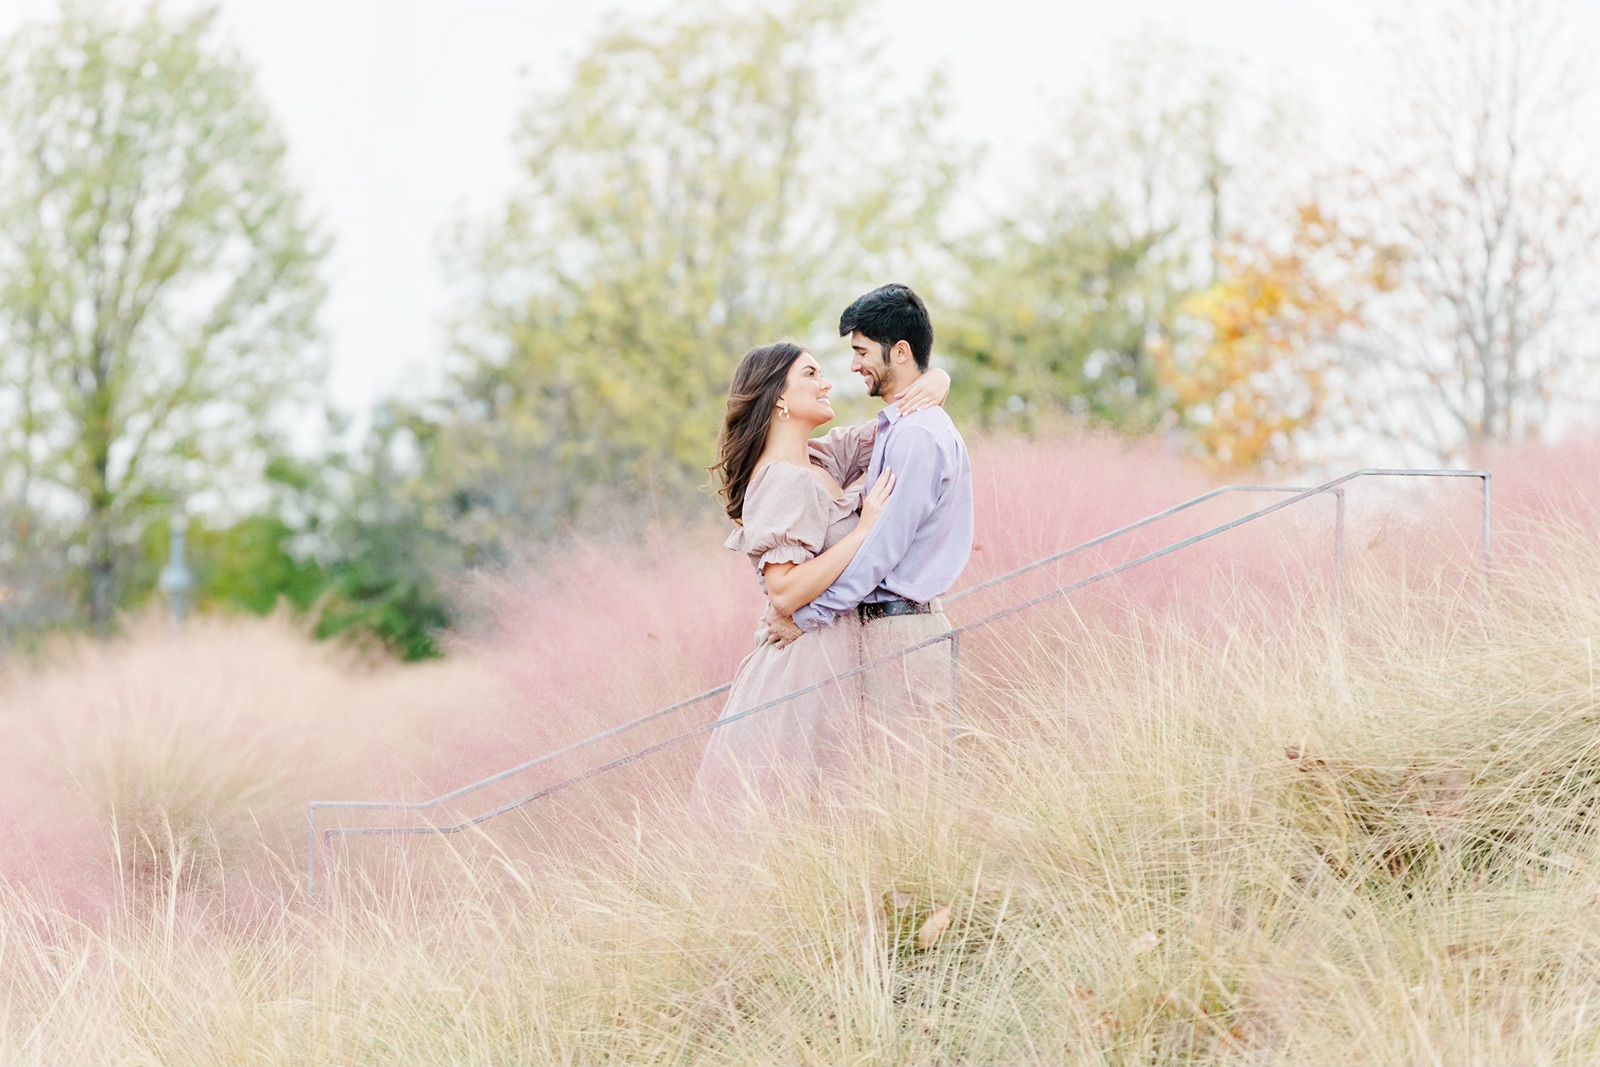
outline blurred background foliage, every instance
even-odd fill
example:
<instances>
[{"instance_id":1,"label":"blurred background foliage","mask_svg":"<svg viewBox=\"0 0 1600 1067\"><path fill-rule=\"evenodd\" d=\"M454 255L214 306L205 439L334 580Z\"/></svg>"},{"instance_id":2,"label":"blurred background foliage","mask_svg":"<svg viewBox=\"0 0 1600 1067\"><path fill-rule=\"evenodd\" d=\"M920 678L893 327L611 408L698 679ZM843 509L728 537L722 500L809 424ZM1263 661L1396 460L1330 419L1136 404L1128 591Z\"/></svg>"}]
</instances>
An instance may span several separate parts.
<instances>
[{"instance_id":1,"label":"blurred background foliage","mask_svg":"<svg viewBox=\"0 0 1600 1067\"><path fill-rule=\"evenodd\" d=\"M919 88L911 105L884 102L875 73L855 61L857 9L845 3L804 3L779 13L732 15L713 9L648 25L615 25L577 62L569 87L530 103L518 134L522 181L502 216L460 233L453 259L461 278L463 310L455 325L451 391L414 414L426 450L426 507L455 535L496 560L529 535L543 536L648 502L653 511L670 513L695 506L720 421L730 370L757 338L816 337L844 293L863 289L931 245L963 155L940 139L937 85Z\"/></svg>"},{"instance_id":2,"label":"blurred background foliage","mask_svg":"<svg viewBox=\"0 0 1600 1067\"><path fill-rule=\"evenodd\" d=\"M165 497L252 479L283 433L282 408L313 395L320 373L315 317L324 293L319 269L326 244L311 225L285 168L283 141L238 56L215 40L213 13L167 17L154 7L122 23L95 10L67 7L56 23L26 27L0 51L0 461L7 495L35 519L67 520L85 621L102 632L109 630L120 594L119 578L149 516Z\"/></svg>"},{"instance_id":3,"label":"blurred background foliage","mask_svg":"<svg viewBox=\"0 0 1600 1067\"><path fill-rule=\"evenodd\" d=\"M650 521L701 521L713 514L706 477L730 369L752 343L798 337L841 372L835 315L856 294L892 278L922 289L936 310L936 360L953 375L952 413L975 432L1037 434L1084 423L1154 434L1214 469L1280 472L1384 454L1388 462L1464 460L1478 446L1545 432L1557 399L1594 402L1600 247L1580 73L1585 49L1561 0L1481 0L1392 27L1391 101L1353 163L1318 152L1306 108L1235 62L1151 31L1125 42L1031 145L963 145L947 133L942 85L891 86L864 56L884 43L854 0L777 0L766 7L692 3L650 20L608 21L557 88L528 100L517 136L518 183L497 215L461 221L440 257L457 293L436 392L389 402L360 422L327 408L316 448L294 437L324 404L321 308L328 244L283 164L283 140L246 63L218 32L214 15L67 7L0 45L0 648L64 626L112 632L118 615L154 601L174 508L186 503L200 610L295 613L317 634L383 646L407 660L440 655L470 569L505 564L574 534L623 537ZM987 150L1010 177L1008 197L972 196Z\"/></svg>"}]
</instances>

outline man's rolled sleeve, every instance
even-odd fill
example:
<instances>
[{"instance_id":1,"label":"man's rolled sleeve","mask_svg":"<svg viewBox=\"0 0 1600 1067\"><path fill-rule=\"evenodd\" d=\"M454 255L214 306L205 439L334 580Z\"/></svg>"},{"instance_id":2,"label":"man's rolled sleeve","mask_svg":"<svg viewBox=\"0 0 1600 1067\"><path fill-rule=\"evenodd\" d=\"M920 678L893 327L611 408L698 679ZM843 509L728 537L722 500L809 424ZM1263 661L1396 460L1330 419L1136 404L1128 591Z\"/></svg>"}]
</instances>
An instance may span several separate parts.
<instances>
[{"instance_id":1,"label":"man's rolled sleeve","mask_svg":"<svg viewBox=\"0 0 1600 1067\"><path fill-rule=\"evenodd\" d=\"M864 543L839 577L814 600L794 613L794 622L809 633L824 625L832 625L839 615L851 610L864 601L906 555L920 527L937 503L946 477L937 443L926 431L914 426L901 426L885 445L884 466L895 474L896 483L888 501Z\"/></svg>"}]
</instances>

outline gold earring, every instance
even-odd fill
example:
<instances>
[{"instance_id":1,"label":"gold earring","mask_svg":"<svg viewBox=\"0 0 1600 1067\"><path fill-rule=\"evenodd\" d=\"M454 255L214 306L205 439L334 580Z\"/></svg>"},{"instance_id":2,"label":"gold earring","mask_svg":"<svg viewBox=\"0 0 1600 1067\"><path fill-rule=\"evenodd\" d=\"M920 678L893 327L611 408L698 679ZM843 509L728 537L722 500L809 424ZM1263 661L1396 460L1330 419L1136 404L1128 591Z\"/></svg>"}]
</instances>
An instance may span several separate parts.
<instances>
[{"instance_id":1,"label":"gold earring","mask_svg":"<svg viewBox=\"0 0 1600 1067\"><path fill-rule=\"evenodd\" d=\"M789 420L791 416L786 403L780 401L778 411L778 418L783 421Z\"/></svg>"}]
</instances>

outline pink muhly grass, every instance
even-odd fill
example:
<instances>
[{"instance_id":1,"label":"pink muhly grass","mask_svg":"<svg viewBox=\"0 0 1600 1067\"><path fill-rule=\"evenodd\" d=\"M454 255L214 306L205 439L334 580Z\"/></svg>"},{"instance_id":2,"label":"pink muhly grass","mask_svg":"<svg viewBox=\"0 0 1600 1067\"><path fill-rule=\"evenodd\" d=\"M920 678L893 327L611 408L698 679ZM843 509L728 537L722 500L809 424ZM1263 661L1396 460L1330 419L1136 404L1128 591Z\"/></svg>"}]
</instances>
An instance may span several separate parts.
<instances>
[{"instance_id":1,"label":"pink muhly grass","mask_svg":"<svg viewBox=\"0 0 1600 1067\"><path fill-rule=\"evenodd\" d=\"M538 573L510 573L490 583L494 630L466 646L524 696L524 713L491 742L514 741L517 751L550 751L727 681L750 648L762 606L755 573L746 559L720 547L728 527L722 524L650 533L642 547L615 549L583 543L541 563ZM1132 445L1108 435L1087 434L1051 442L975 442L973 450L977 512L974 555L962 585L982 579L1210 488L1210 482L1155 444ZM586 755L569 766L575 769L715 719L722 707L720 696Z\"/></svg>"},{"instance_id":2,"label":"pink muhly grass","mask_svg":"<svg viewBox=\"0 0 1600 1067\"><path fill-rule=\"evenodd\" d=\"M494 621L491 632L464 645L479 661L511 682L527 701L514 729L517 744L530 749L558 747L725 681L750 648L762 606L754 572L746 560L721 547L722 530L702 525L671 533L652 531L641 546L616 549L583 542L543 562L537 574L513 574L496 579L490 591Z\"/></svg>"},{"instance_id":3,"label":"pink muhly grass","mask_svg":"<svg viewBox=\"0 0 1600 1067\"><path fill-rule=\"evenodd\" d=\"M976 510L974 553L961 585L977 582L1106 532L1214 488L1217 482L1175 456L1158 440L1131 441L1108 433L1084 432L1041 441L977 439L971 442Z\"/></svg>"},{"instance_id":4,"label":"pink muhly grass","mask_svg":"<svg viewBox=\"0 0 1600 1067\"><path fill-rule=\"evenodd\" d=\"M1084 433L1041 442L976 442L973 451L979 502L974 557L958 589L1099 536L1219 487L1220 483L1169 452L1159 440L1132 442L1104 434ZM1081 590L1065 602L1075 614L1107 624L1132 612L1202 611L1217 596L1242 584L1263 590L1277 587L1280 597L1311 580L1326 580L1332 554L1332 499L1313 499ZM953 613L959 622L1085 579L1285 498L1283 494L1226 494L963 601Z\"/></svg>"},{"instance_id":5,"label":"pink muhly grass","mask_svg":"<svg viewBox=\"0 0 1600 1067\"><path fill-rule=\"evenodd\" d=\"M130 638L104 645L76 639L59 642L35 670L14 669L0 684L0 712L10 740L0 751L0 781L6 782L8 826L25 844L0 854L0 876L77 906L106 905L120 880L134 888L165 878L177 865L184 881L207 885L226 872L238 878L269 878L286 863L297 865L306 800L424 795L461 772L448 746L430 745L430 735L454 717L467 730L500 709L507 694L495 692L492 679L464 664L433 664L415 672L367 666L331 646L316 645L289 622L282 620L199 619L178 635L154 618L135 624Z\"/></svg>"},{"instance_id":6,"label":"pink muhly grass","mask_svg":"<svg viewBox=\"0 0 1600 1067\"><path fill-rule=\"evenodd\" d=\"M1520 522L1557 521L1572 524L1594 536L1600 536L1600 432L1589 438L1568 440L1559 444L1527 443L1490 449L1479 461L1495 473L1496 506L1507 516Z\"/></svg>"},{"instance_id":7,"label":"pink muhly grass","mask_svg":"<svg viewBox=\"0 0 1600 1067\"><path fill-rule=\"evenodd\" d=\"M187 851L191 884L246 895L301 867L305 801L316 799L424 800L727 681L750 645L762 602L748 561L722 548L724 523L650 532L634 549L582 544L485 585L494 625L457 642L450 660L417 666L378 665L309 639L288 620L201 619L179 635L149 619L116 644L64 641L35 669L15 668L0 681L0 798L10 849L0 856L0 877L79 910L106 906L118 876L151 879L163 841ZM1332 547L1332 500L1312 500L1012 620L964 647L964 664L979 676L1024 669L1027 646L1069 640L1075 626L1132 633L1157 616L1189 627L1200 640L1220 619L1219 642L1242 616L1267 629L1290 613L1327 603ZM1083 433L1042 442L973 440L977 517L975 553L958 589L1204 492L1216 484L1157 443ZM1461 485L1360 485L1348 495L1348 576L1427 574L1470 591L1476 574L1476 488ZM1525 447L1490 458L1496 472L1497 552L1513 550L1523 520L1598 524L1600 442L1553 448ZM1229 496L951 607L957 623L1091 574L1281 498ZM471 797L445 811L361 813L361 821L442 822L475 813L713 719L722 710L720 697ZM654 783L681 790L703 747L698 740L597 781L594 787L495 824L502 837L519 825L536 836L567 815L616 813ZM352 849L375 855L372 839Z\"/></svg>"}]
</instances>

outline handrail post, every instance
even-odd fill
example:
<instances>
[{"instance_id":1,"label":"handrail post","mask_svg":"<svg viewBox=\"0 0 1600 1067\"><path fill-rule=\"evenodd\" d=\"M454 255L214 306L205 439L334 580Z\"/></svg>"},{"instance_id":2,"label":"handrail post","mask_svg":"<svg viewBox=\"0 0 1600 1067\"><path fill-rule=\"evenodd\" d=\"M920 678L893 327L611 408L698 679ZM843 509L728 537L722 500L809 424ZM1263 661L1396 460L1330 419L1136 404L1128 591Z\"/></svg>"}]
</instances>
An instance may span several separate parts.
<instances>
[{"instance_id":1,"label":"handrail post","mask_svg":"<svg viewBox=\"0 0 1600 1067\"><path fill-rule=\"evenodd\" d=\"M953 630L949 636L950 646L950 689L947 731L947 771L954 772L957 756L956 745L959 727L960 663L960 633Z\"/></svg>"},{"instance_id":2,"label":"handrail post","mask_svg":"<svg viewBox=\"0 0 1600 1067\"><path fill-rule=\"evenodd\" d=\"M1485 470L1481 476L1482 492L1482 529L1481 534L1482 562L1486 595L1490 578L1492 562L1491 541L1492 493L1491 491L1492 472Z\"/></svg>"},{"instance_id":3,"label":"handrail post","mask_svg":"<svg viewBox=\"0 0 1600 1067\"><path fill-rule=\"evenodd\" d=\"M316 897L316 848L315 844L316 832L316 802L310 802L307 807L307 845L306 849L307 871L306 883L308 896L314 904Z\"/></svg>"},{"instance_id":4,"label":"handrail post","mask_svg":"<svg viewBox=\"0 0 1600 1067\"><path fill-rule=\"evenodd\" d=\"M1345 554L1346 510L1345 490L1343 486L1334 490L1336 505L1333 570L1334 601L1336 614L1342 613L1342 591Z\"/></svg>"}]
</instances>

